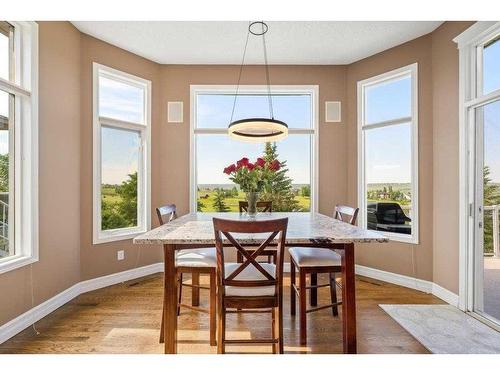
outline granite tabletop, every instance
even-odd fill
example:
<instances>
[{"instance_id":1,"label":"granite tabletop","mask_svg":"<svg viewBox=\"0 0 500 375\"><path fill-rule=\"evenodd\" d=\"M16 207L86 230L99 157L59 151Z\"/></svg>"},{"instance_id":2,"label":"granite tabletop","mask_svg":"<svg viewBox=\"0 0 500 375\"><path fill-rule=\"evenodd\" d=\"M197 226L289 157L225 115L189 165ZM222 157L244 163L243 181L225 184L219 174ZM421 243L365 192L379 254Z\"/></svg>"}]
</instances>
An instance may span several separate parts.
<instances>
[{"instance_id":1,"label":"granite tabletop","mask_svg":"<svg viewBox=\"0 0 500 375\"><path fill-rule=\"evenodd\" d=\"M256 221L263 221L286 217L289 218L286 240L287 245L297 244L340 243L381 242L388 242L387 238L376 232L360 228L319 213L297 212L286 212L284 213L258 213L254 218L246 214L232 213L193 213L182 216L168 223L149 231L134 238L133 244L214 244L214 232L212 220L213 217L235 220ZM263 234L233 234L236 239L248 244L259 244L269 235Z\"/></svg>"}]
</instances>

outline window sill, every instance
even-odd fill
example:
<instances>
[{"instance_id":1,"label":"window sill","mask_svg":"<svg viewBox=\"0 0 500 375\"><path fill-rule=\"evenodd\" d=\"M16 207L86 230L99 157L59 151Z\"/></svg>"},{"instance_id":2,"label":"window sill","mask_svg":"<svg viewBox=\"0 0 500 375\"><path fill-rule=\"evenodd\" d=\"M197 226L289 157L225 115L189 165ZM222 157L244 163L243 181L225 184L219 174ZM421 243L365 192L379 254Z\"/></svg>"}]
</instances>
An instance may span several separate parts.
<instances>
[{"instance_id":1,"label":"window sill","mask_svg":"<svg viewBox=\"0 0 500 375\"><path fill-rule=\"evenodd\" d=\"M418 237L413 237L413 236L395 233L382 231L370 230L376 233L380 234L386 237L391 241L405 243L411 244L418 245L419 243Z\"/></svg>"},{"instance_id":2,"label":"window sill","mask_svg":"<svg viewBox=\"0 0 500 375\"><path fill-rule=\"evenodd\" d=\"M8 272L20 268L38 261L38 257L32 256L23 256L19 255L21 256L16 256L8 257L3 260L0 260L0 274Z\"/></svg>"},{"instance_id":3,"label":"window sill","mask_svg":"<svg viewBox=\"0 0 500 375\"><path fill-rule=\"evenodd\" d=\"M146 232L147 230L141 228L141 229L134 228L134 229L127 231L119 231L112 233L105 233L101 232L96 236L94 236L93 243L94 245L99 244L120 241L125 240L132 239L137 236Z\"/></svg>"}]
</instances>

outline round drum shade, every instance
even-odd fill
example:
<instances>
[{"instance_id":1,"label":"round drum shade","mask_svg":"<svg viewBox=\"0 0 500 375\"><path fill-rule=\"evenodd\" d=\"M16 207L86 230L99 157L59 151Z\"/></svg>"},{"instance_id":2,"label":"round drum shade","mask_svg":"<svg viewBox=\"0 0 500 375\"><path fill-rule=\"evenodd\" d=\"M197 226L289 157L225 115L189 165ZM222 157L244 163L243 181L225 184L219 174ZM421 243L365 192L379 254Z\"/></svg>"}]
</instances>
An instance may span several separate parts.
<instances>
[{"instance_id":1,"label":"round drum shade","mask_svg":"<svg viewBox=\"0 0 500 375\"><path fill-rule=\"evenodd\" d=\"M279 140L285 138L288 134L288 127L286 123L278 120L266 118L249 118L232 122L228 128L229 135L234 138L242 141L263 143L264 142L270 142Z\"/></svg>"}]
</instances>

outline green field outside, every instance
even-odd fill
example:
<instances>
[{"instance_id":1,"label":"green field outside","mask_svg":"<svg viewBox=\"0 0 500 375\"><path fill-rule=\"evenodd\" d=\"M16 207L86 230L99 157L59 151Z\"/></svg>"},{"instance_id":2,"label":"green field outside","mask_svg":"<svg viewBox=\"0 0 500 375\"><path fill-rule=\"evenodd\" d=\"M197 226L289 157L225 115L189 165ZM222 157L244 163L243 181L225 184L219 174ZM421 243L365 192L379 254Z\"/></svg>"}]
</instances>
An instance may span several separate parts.
<instances>
[{"instance_id":1,"label":"green field outside","mask_svg":"<svg viewBox=\"0 0 500 375\"><path fill-rule=\"evenodd\" d=\"M104 185L101 189L102 195L102 201L112 205L116 204L122 201L122 198L116 192L115 187L106 186L105 188Z\"/></svg>"},{"instance_id":2,"label":"green field outside","mask_svg":"<svg viewBox=\"0 0 500 375\"><path fill-rule=\"evenodd\" d=\"M204 206L201 212L211 212L215 211L213 207L215 194L213 190L208 189L198 190L198 199ZM122 198L116 192L114 187L102 187L102 201L112 205L122 202ZM239 190L238 197L226 197L225 202L231 212L239 212L239 201L242 200L242 201L246 200L245 193L240 191ZM298 201L299 205L303 211L309 211L310 207L310 197L305 197L297 194L294 199Z\"/></svg>"},{"instance_id":3,"label":"green field outside","mask_svg":"<svg viewBox=\"0 0 500 375\"><path fill-rule=\"evenodd\" d=\"M198 192L198 202L202 203L203 205L201 212L212 212L216 211L214 208L215 191L208 189L199 189ZM223 200L228 207L230 212L239 212L239 201L245 201L246 199L245 192L239 191L237 197L227 197ZM298 202L300 207L302 211L310 211L310 197L303 197L298 192L295 196L295 200Z\"/></svg>"}]
</instances>

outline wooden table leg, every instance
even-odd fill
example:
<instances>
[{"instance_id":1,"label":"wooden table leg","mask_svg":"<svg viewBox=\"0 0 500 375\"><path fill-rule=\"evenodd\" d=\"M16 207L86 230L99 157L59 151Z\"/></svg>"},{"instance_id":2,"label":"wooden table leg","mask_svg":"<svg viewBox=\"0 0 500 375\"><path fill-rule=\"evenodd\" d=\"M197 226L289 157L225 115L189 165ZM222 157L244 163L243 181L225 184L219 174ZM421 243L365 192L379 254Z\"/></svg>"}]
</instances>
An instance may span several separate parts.
<instances>
[{"instance_id":1,"label":"wooden table leg","mask_svg":"<svg viewBox=\"0 0 500 375\"><path fill-rule=\"evenodd\" d=\"M344 245L344 249L339 251L341 256L342 276L342 312L343 334L343 343L344 353L349 354L357 354L356 325L356 316L355 293L355 273L354 250L354 243L349 243Z\"/></svg>"},{"instance_id":2,"label":"wooden table leg","mask_svg":"<svg viewBox=\"0 0 500 375\"><path fill-rule=\"evenodd\" d=\"M164 350L165 354L176 354L177 328L177 279L175 265L175 249L173 244L164 244L164 251L164 312L163 310L164 318Z\"/></svg>"},{"instance_id":3,"label":"wooden table leg","mask_svg":"<svg viewBox=\"0 0 500 375\"><path fill-rule=\"evenodd\" d=\"M191 288L192 290L192 306L199 306L199 301L200 291L198 287L194 287L200 285L200 274L198 273L193 273L192 276L192 283L193 287Z\"/></svg>"}]
</instances>

